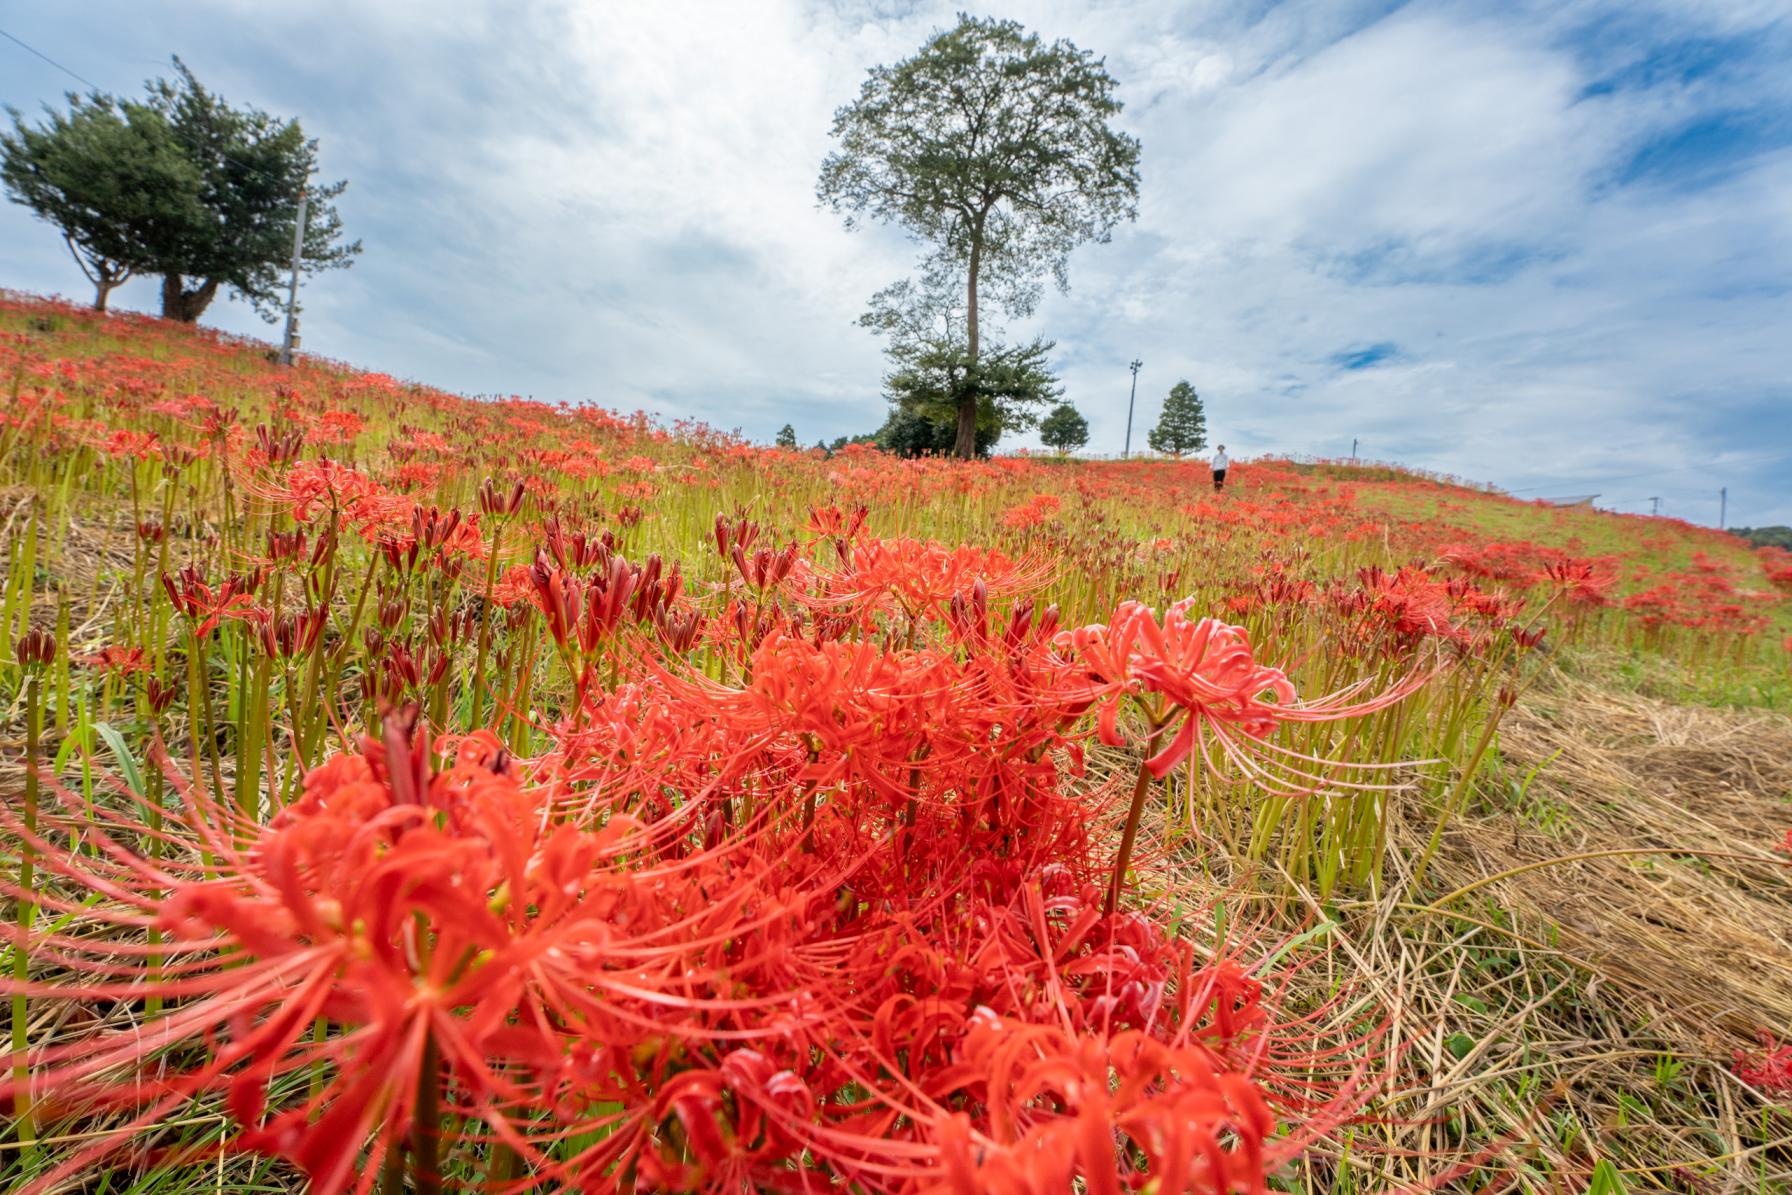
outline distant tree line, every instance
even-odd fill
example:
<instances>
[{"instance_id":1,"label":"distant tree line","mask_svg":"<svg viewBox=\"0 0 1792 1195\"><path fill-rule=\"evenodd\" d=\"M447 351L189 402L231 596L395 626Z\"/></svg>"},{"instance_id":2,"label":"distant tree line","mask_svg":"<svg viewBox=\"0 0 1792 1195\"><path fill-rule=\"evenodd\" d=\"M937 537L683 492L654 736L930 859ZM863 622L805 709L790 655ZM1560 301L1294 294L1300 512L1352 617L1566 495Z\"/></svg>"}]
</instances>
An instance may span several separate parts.
<instances>
[{"instance_id":1,"label":"distant tree line","mask_svg":"<svg viewBox=\"0 0 1792 1195\"><path fill-rule=\"evenodd\" d=\"M347 183L315 183L317 142L306 138L298 121L277 118L252 107L234 107L204 87L177 57L174 80L154 79L140 101L100 93L67 95L67 112L47 108L44 123L29 126L17 109L8 108L13 128L0 134L0 179L9 197L58 229L95 291L94 308L105 311L111 292L133 276L160 276L164 318L195 322L222 288L244 299L267 320L283 311L282 281L291 258L302 190L306 197L301 259L304 272L346 267L361 250L360 241L345 242L334 202Z\"/></svg>"},{"instance_id":2,"label":"distant tree line","mask_svg":"<svg viewBox=\"0 0 1792 1195\"><path fill-rule=\"evenodd\" d=\"M1792 527L1781 525L1774 525L1756 528L1728 528L1729 533L1741 537L1756 547L1777 547L1792 550Z\"/></svg>"}]
</instances>

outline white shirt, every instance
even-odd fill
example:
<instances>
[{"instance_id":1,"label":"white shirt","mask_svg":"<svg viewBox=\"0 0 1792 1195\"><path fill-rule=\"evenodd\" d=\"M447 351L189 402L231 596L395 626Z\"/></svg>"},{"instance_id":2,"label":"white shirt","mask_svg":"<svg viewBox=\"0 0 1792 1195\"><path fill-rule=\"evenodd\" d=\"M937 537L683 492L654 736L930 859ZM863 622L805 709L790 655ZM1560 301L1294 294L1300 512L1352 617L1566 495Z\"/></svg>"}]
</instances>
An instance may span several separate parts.
<instances>
[{"instance_id":1,"label":"white shirt","mask_svg":"<svg viewBox=\"0 0 1792 1195\"><path fill-rule=\"evenodd\" d=\"M1226 470L1229 466L1229 460L1226 454L1222 451L1216 453L1212 459L1211 465L1211 469L1216 472Z\"/></svg>"}]
</instances>

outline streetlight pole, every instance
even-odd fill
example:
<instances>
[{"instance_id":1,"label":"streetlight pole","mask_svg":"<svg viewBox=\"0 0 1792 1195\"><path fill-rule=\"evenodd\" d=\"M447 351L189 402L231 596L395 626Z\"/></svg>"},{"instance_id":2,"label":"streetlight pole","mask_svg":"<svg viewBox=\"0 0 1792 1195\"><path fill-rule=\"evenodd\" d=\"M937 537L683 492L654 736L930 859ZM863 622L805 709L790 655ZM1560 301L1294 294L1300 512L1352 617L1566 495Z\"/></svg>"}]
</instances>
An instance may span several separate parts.
<instances>
[{"instance_id":1,"label":"streetlight pole","mask_svg":"<svg viewBox=\"0 0 1792 1195\"><path fill-rule=\"evenodd\" d=\"M307 191L302 188L299 193L291 267L291 274L283 344L280 361L282 365L292 366L294 352L299 340L297 326L296 303L307 211Z\"/></svg>"},{"instance_id":2,"label":"streetlight pole","mask_svg":"<svg viewBox=\"0 0 1792 1195\"><path fill-rule=\"evenodd\" d=\"M1136 358L1128 365L1132 375L1131 390L1129 397L1128 415L1123 453L1123 459L1129 458L1130 452L1130 437L1136 393L1137 376L1142 366L1142 360Z\"/></svg>"}]
</instances>

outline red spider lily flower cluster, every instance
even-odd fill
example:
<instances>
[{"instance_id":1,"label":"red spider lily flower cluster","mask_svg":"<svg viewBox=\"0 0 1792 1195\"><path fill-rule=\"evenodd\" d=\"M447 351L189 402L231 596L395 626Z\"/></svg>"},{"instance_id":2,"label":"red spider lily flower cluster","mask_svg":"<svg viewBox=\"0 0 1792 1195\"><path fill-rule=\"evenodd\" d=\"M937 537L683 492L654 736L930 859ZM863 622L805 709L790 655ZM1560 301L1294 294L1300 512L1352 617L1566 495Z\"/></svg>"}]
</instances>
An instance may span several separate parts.
<instances>
[{"instance_id":1,"label":"red spider lily flower cluster","mask_svg":"<svg viewBox=\"0 0 1792 1195\"><path fill-rule=\"evenodd\" d=\"M125 1117L125 1128L73 1152L31 1189L44 1189L104 1162L129 1136L197 1097L223 1098L234 1127L221 1147L287 1159L324 1192L367 1189L382 1160L402 1150L425 1184L459 1142L484 1141L508 1151L538 1185L575 1190L801 1188L1052 1190L1070 1175L1096 1187L1147 1179L1170 1191L1262 1190L1264 1177L1365 1098L1351 1067L1314 1089L1315 1057L1256 981L1138 913L1103 911L1096 879L1106 860L1079 829L1089 813L1039 759L1063 727L1035 723L1027 739L973 775L991 794L979 803L950 769L975 757L995 724L1016 725L989 667L1038 655L1032 675L1087 693L1087 677L1017 614L979 670L938 652L886 653L870 645L769 638L755 654L751 684L735 691L664 673L656 686L607 694L555 757L523 765L487 734L432 745L411 714L388 716L382 736L311 771L296 801L258 827L192 787L151 859L126 845L137 818L72 796L38 831L0 816L66 882L112 899L86 915L160 931L151 948L49 928L28 935L34 959L66 977L0 987L34 997L102 1001L158 995L174 1006L160 1018L33 1051L23 1095L40 1114ZM93 853L61 849L85 832Z\"/></svg>"},{"instance_id":2,"label":"red spider lily flower cluster","mask_svg":"<svg viewBox=\"0 0 1792 1195\"><path fill-rule=\"evenodd\" d=\"M780 614L733 683L656 655L645 629L680 593L617 555L583 581L539 556L532 571L547 628L578 671L579 710L550 756L520 764L489 734L432 746L413 714L388 716L382 735L311 770L293 804L258 826L192 787L152 861L124 845L134 816L73 799L39 831L6 821L68 884L113 898L90 916L159 930L154 950L52 930L27 935L34 957L69 976L8 987L29 997L98 1000L153 994L176 1007L158 1020L34 1050L22 1096L44 1115L119 1116L142 1128L192 1099L223 1098L234 1126L220 1147L286 1158L324 1192L366 1188L383 1159L401 1154L426 1188L453 1150L475 1140L507 1154L536 1185L580 1190L802 1188L1045 1190L1149 1182L1164 1190L1263 1190L1266 1176L1367 1097L1351 1064L1315 1087L1326 1065L1235 962L1205 957L1160 922L1102 900L1126 869L1089 830L1102 813L1059 766L1088 710L1117 742L1119 701L1149 695L1187 727L1146 769L1161 775L1204 729L1265 744L1279 721L1343 716L1374 704L1298 703L1284 674L1259 664L1238 628L1124 604L1109 623L1069 630L1012 591L1031 580L1001 557L900 544L895 553L949 562L904 586L887 611L866 605L863 562L889 558L879 540L859 541L840 568L811 578L817 609L850 591L858 619L934 610L945 639L899 648L872 638L797 637L804 603ZM112 1135L69 1155L44 1185L102 1163L125 1137ZM599 650L630 653L632 681L609 690L592 683ZM95 854L59 849L96 822ZM222 604L189 577L196 617ZM276 655L290 615L262 624ZM407 615L395 599L378 616L394 630ZM941 601L927 581L971 585ZM315 636L310 614L290 634Z\"/></svg>"}]
</instances>

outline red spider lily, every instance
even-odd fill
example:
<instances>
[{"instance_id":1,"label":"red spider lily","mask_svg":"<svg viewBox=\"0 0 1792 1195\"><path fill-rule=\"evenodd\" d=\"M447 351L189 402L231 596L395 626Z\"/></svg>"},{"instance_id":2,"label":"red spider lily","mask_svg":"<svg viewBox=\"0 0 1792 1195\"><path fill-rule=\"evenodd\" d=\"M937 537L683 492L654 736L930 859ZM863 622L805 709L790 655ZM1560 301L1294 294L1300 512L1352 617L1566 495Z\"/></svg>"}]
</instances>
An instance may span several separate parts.
<instances>
[{"instance_id":1,"label":"red spider lily","mask_svg":"<svg viewBox=\"0 0 1792 1195\"><path fill-rule=\"evenodd\" d=\"M253 591L260 586L261 575L253 573L246 576L232 575L216 590L203 580L203 575L195 567L189 566L181 568L177 579L164 573L161 578L162 585L176 610L193 622L195 638L205 639L224 618L241 620L254 618Z\"/></svg>"},{"instance_id":2,"label":"red spider lily","mask_svg":"<svg viewBox=\"0 0 1792 1195\"><path fill-rule=\"evenodd\" d=\"M111 675L126 675L148 671L150 666L148 658L142 648L111 644L101 648L99 652L81 657L81 661L99 672Z\"/></svg>"},{"instance_id":3,"label":"red spider lily","mask_svg":"<svg viewBox=\"0 0 1792 1195\"><path fill-rule=\"evenodd\" d=\"M1041 526L1061 508L1061 499L1051 494L1038 494L1026 502L1005 511L1000 520L1002 526L1016 530L1024 530Z\"/></svg>"},{"instance_id":4,"label":"red spider lily","mask_svg":"<svg viewBox=\"0 0 1792 1195\"><path fill-rule=\"evenodd\" d=\"M861 503L845 514L836 505L820 505L811 507L805 529L815 536L850 543L858 538L865 526L869 513L869 508Z\"/></svg>"},{"instance_id":5,"label":"red spider lily","mask_svg":"<svg viewBox=\"0 0 1792 1195\"><path fill-rule=\"evenodd\" d=\"M1759 1050L1752 1053L1740 1050L1735 1051L1733 1065L1738 1078L1764 1092L1775 1095L1792 1095L1792 1044L1781 1044L1772 1034L1762 1031L1758 1036L1760 1044Z\"/></svg>"},{"instance_id":6,"label":"red spider lily","mask_svg":"<svg viewBox=\"0 0 1792 1195\"><path fill-rule=\"evenodd\" d=\"M964 1114L948 1117L939 1129L947 1176L941 1190L1041 1193L1083 1188L1114 1195L1149 1176L1153 1189L1168 1192L1259 1192L1265 1190L1266 1146L1276 1120L1249 1079L1217 1069L1201 1048L1171 1048L1136 1031L1085 1041L1046 1025L1011 1025L992 1015L977 1018L966 1042L967 1064L978 1073L978 1090L991 1109L990 1135L977 1141Z\"/></svg>"},{"instance_id":7,"label":"red spider lily","mask_svg":"<svg viewBox=\"0 0 1792 1195\"><path fill-rule=\"evenodd\" d=\"M1097 731L1104 743L1122 745L1117 718L1122 702L1151 694L1159 699L1148 704L1151 752L1139 771L1116 856L1106 906L1110 914L1117 908L1143 808L1149 777L1161 778L1197 749L1204 765L1214 769L1213 748L1266 791L1283 796L1304 796L1328 786L1358 789L1388 787L1371 781L1340 779L1338 773L1373 774L1385 765L1327 761L1274 745L1267 740L1280 723L1329 721L1369 714L1410 696L1428 677L1419 671L1370 700L1353 702L1362 684L1302 704L1283 671L1257 663L1244 631L1211 618L1189 619L1190 598L1169 607L1161 625L1149 607L1124 601L1109 624L1081 627L1060 637L1085 661L1102 689ZM1166 744L1158 746L1171 727L1176 728Z\"/></svg>"},{"instance_id":8,"label":"red spider lily","mask_svg":"<svg viewBox=\"0 0 1792 1195\"><path fill-rule=\"evenodd\" d=\"M282 532L270 530L266 534L266 548L263 559L270 564L299 558L305 556L306 533L301 529L290 532Z\"/></svg>"},{"instance_id":9,"label":"red spider lily","mask_svg":"<svg viewBox=\"0 0 1792 1195\"><path fill-rule=\"evenodd\" d=\"M524 495L523 482L515 482L508 493L501 492L493 478L487 477L481 485L478 497L481 513L493 517L510 517L516 515L521 508Z\"/></svg>"},{"instance_id":10,"label":"red spider lily","mask_svg":"<svg viewBox=\"0 0 1792 1195\"><path fill-rule=\"evenodd\" d=\"M300 523L309 522L320 507L340 512L352 522L359 522L373 511L376 501L384 494L379 486L363 474L328 458L298 463L285 475L278 488L268 492L267 498L284 506L290 515Z\"/></svg>"},{"instance_id":11,"label":"red spider lily","mask_svg":"<svg viewBox=\"0 0 1792 1195\"><path fill-rule=\"evenodd\" d=\"M731 522L725 515L717 514L714 525L714 535L718 554L725 558L731 558L735 551L749 549L761 531L758 525L749 521L743 513Z\"/></svg>"},{"instance_id":12,"label":"red spider lily","mask_svg":"<svg viewBox=\"0 0 1792 1195\"><path fill-rule=\"evenodd\" d=\"M270 466L279 466L292 462L298 458L304 442L304 433L296 428L283 432L266 425L256 427L257 445L263 460Z\"/></svg>"},{"instance_id":13,"label":"red spider lily","mask_svg":"<svg viewBox=\"0 0 1792 1195\"><path fill-rule=\"evenodd\" d=\"M259 639L264 651L271 657L282 659L292 659L310 655L318 642L327 618L327 608L321 606L300 614L286 614L271 616L261 621L258 628Z\"/></svg>"},{"instance_id":14,"label":"red spider lily","mask_svg":"<svg viewBox=\"0 0 1792 1195\"><path fill-rule=\"evenodd\" d=\"M616 534L607 530L595 536L582 532L566 532L558 515L552 515L543 523L542 532L546 551L561 569L582 572L598 567L608 567L617 547Z\"/></svg>"},{"instance_id":15,"label":"red spider lily","mask_svg":"<svg viewBox=\"0 0 1792 1195\"><path fill-rule=\"evenodd\" d=\"M639 868L639 878L593 871L603 859L628 860L629 818L590 833L544 819L541 791L524 788L501 746L485 735L461 742L451 767L431 775L426 738L406 734L407 719L388 719L385 741L332 760L307 776L301 798L259 832L191 790L184 824L192 842L168 837L170 863L145 860L116 837L129 820L97 806L78 807L64 821L70 831L94 817L96 856L61 851L25 833L60 875L116 899L118 924L159 927L169 965L145 977L146 950L48 929L32 934L33 957L80 973L80 981L4 986L40 998L114 999L156 994L174 998L172 1010L147 1024L36 1050L30 1057L34 1103L47 1114L126 1112L136 1119L70 1155L29 1189L44 1190L98 1164L177 1105L204 1093L224 1094L236 1125L221 1148L282 1156L305 1170L318 1192L369 1189L384 1155L408 1139L422 1183L433 1165L434 1099L455 1118L483 1121L495 1138L545 1167L512 1115L538 1098L535 1076L559 1056L559 1036L546 1023L629 1026L624 1041L676 1030L678 1016L651 1015L661 982L671 981L669 1008L692 1009L690 951L718 938L678 913L658 929L649 911L666 907L674 877ZM713 883L687 903L738 937L740 900ZM273 1100L281 1076L311 1073L320 1081L313 1095ZM786 999L774 990L728 1009L774 1008ZM308 1036L319 1019L341 1028L319 1043ZM175 850L198 847L210 857L183 863ZM150 1065L176 1046L186 1061Z\"/></svg>"},{"instance_id":16,"label":"red spider lily","mask_svg":"<svg viewBox=\"0 0 1792 1195\"><path fill-rule=\"evenodd\" d=\"M858 445L828 457L771 452L691 424L515 399L476 402L313 360L279 371L208 334L53 309L127 351L58 355L52 336L7 331L43 307L0 294L0 363L13 383L0 423L10 457L68 469L68 495L137 525L131 572L159 576L196 639L184 653L164 635L168 607L129 591L76 634L155 667L140 683L153 728L185 691L195 769L228 776L228 750L296 748L289 777L327 751L349 710L421 698L440 722L502 730L436 741L403 725L299 777L295 804L265 825L197 789L169 812L113 786L90 804L64 791L34 837L0 803L0 837L51 871L29 930L11 933L38 1040L9 1064L32 1065L53 1184L183 1139L160 1116L190 1100L224 1126L220 1148L296 1160L324 1191L379 1182L382 1157L409 1157L405 1186L428 1191L443 1137L470 1185L600 1191L1264 1191L1278 1167L1362 1106L1369 1040L1352 1036L1360 1001L1292 1014L1283 983L1307 952L1212 950L1158 910L1128 896L1127 867L1150 784L1196 759L1226 779L1201 795L1251 817L1314 793L1379 791L1390 773L1327 759L1329 742L1387 751L1510 705L1526 647L1635 630L1746 662L1787 559L1660 523L1622 521L1624 558L1586 557L1581 516L1540 515L1565 547L1488 541L1467 529L1502 498L1356 469L1257 465L1250 493L1185 501L1205 466L1172 462L903 462ZM1116 855L1111 782L1084 773L1086 737L1147 745ZM1422 707L1356 731L1298 725L1377 711L1428 678L1431 655L1467 663ZM695 585L663 550L720 503L715 549ZM1771 1040L1737 1067L1770 1078L1785 1048ZM43 615L45 595L26 586L20 619ZM11 503L16 534L46 507ZM1439 513L1409 522L1395 497ZM872 505L899 535L871 535ZM32 640L33 676L55 651Z\"/></svg>"},{"instance_id":17,"label":"red spider lily","mask_svg":"<svg viewBox=\"0 0 1792 1195\"><path fill-rule=\"evenodd\" d=\"M1767 580L1773 585L1783 591L1792 592L1792 553L1782 548L1763 546L1756 551Z\"/></svg>"},{"instance_id":18,"label":"red spider lily","mask_svg":"<svg viewBox=\"0 0 1792 1195\"><path fill-rule=\"evenodd\" d=\"M730 557L746 585L762 592L777 587L790 573L797 560L798 545L793 540L781 552L765 548L757 550L749 558L740 543L736 542L730 550Z\"/></svg>"},{"instance_id":19,"label":"red spider lily","mask_svg":"<svg viewBox=\"0 0 1792 1195\"><path fill-rule=\"evenodd\" d=\"M1545 573L1566 595L1571 603L1586 606L1601 606L1609 602L1609 590L1615 579L1610 573L1591 561L1566 559L1547 563Z\"/></svg>"},{"instance_id":20,"label":"red spider lily","mask_svg":"<svg viewBox=\"0 0 1792 1195\"><path fill-rule=\"evenodd\" d=\"M1307 758L1277 749L1263 741L1282 723L1328 721L1367 715L1408 697L1429 677L1420 672L1373 698L1355 702L1360 685L1312 701L1300 702L1284 671L1257 662L1244 630L1212 618L1191 619L1192 598L1169 606L1160 625L1151 609L1133 601L1122 603L1109 624L1095 624L1060 635L1061 642L1085 660L1102 691L1098 729L1103 743L1122 745L1117 716L1124 701L1145 693L1163 697L1162 712L1153 718L1155 731L1164 732L1181 717L1176 733L1144 765L1159 779L1210 740L1227 758L1276 791L1295 796L1312 788L1287 788L1278 775L1319 780L1286 764L1265 764L1276 757L1331 767L1350 767Z\"/></svg>"},{"instance_id":21,"label":"red spider lily","mask_svg":"<svg viewBox=\"0 0 1792 1195\"><path fill-rule=\"evenodd\" d=\"M533 803L504 769L502 755L476 742L461 748L457 765L431 779L424 758L392 729L384 746L335 759L306 778L303 797L243 848L234 842L245 828L193 789L188 795L186 830L211 854L211 866L145 861L114 837L120 817L91 807L75 815L103 819L96 859L41 847L51 869L119 900L118 923L159 927L167 957L191 959L144 975L145 951L48 930L33 935L34 955L75 968L84 978L76 983L11 985L36 997L114 1000L156 994L176 998L171 1011L143 1026L34 1051L30 1059L34 1103L51 1111L132 1113L131 1129L151 1126L190 1098L208 1091L225 1095L238 1126L223 1148L283 1156L306 1171L319 1192L369 1188L380 1158L409 1132L418 1095L435 1090L437 1065L464 1090L469 1113L487 1118L503 1139L517 1141L498 1107L522 1094L501 1072L508 1054L502 1011L514 1005L523 961L545 948L544 923L526 921L492 897L504 890L529 903ZM27 1189L43 1191L99 1163L128 1143L128 1135L108 1133L73 1153ZM329 1075L314 1096L270 1107L270 1091L281 1075ZM204 1046L203 1059L171 1067L149 1061L180 1045ZM306 1035L319 1017L344 1027L342 1034L312 1045ZM444 810L448 823L439 830L425 806ZM365 1168L356 1161L361 1141L371 1149ZM484 1008L471 1018L454 1010Z\"/></svg>"},{"instance_id":22,"label":"red spider lily","mask_svg":"<svg viewBox=\"0 0 1792 1195\"><path fill-rule=\"evenodd\" d=\"M938 616L956 593L967 592L980 580L993 597L1021 596L1042 586L1047 576L1045 566L1037 560L1013 561L998 551L965 546L950 548L936 542L897 537L879 540L866 538L853 547L851 563L830 578L826 603L846 603L861 611L874 610L891 598L910 620Z\"/></svg>"}]
</instances>

